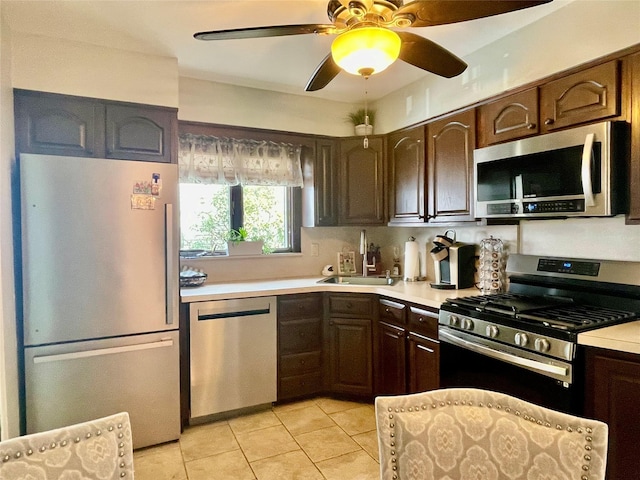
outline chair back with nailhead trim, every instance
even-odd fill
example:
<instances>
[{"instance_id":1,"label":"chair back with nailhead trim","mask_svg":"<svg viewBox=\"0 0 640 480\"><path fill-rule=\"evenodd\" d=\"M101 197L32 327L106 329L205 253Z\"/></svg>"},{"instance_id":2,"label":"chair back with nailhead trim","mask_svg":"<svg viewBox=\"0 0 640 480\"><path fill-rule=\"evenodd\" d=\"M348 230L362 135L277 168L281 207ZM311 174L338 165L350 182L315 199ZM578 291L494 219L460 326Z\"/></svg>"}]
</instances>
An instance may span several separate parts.
<instances>
[{"instance_id":1,"label":"chair back with nailhead trim","mask_svg":"<svg viewBox=\"0 0 640 480\"><path fill-rule=\"evenodd\" d=\"M123 412L106 417L53 430L18 437L0 442L0 480L11 480L28 478L52 480L52 479L71 478L98 480L134 480L132 432L128 413Z\"/></svg>"},{"instance_id":2,"label":"chair back with nailhead trim","mask_svg":"<svg viewBox=\"0 0 640 480\"><path fill-rule=\"evenodd\" d=\"M479 389L453 388L408 395L376 397L375 405L382 480L454 480L467 479L510 480L552 479L563 480L603 480L605 476L608 435L608 427L605 423L562 413L503 394Z\"/></svg>"}]
</instances>

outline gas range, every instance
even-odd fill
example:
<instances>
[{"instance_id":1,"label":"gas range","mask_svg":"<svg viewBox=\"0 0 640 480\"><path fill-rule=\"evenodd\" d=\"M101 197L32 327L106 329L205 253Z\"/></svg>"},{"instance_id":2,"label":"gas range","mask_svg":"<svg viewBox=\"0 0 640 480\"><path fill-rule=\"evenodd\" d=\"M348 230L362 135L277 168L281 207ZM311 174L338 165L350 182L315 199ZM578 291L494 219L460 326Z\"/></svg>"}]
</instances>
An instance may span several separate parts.
<instances>
[{"instance_id":1,"label":"gas range","mask_svg":"<svg viewBox=\"0 0 640 480\"><path fill-rule=\"evenodd\" d=\"M582 332L638 319L640 312L640 262L629 262L543 257L512 254L507 265L510 284L508 293L481 295L448 299L441 307L439 318L441 340L481 351L491 355L498 351L547 365L562 366L566 373L554 376L565 381L569 378L570 363L576 357L577 335Z\"/></svg>"}]
</instances>

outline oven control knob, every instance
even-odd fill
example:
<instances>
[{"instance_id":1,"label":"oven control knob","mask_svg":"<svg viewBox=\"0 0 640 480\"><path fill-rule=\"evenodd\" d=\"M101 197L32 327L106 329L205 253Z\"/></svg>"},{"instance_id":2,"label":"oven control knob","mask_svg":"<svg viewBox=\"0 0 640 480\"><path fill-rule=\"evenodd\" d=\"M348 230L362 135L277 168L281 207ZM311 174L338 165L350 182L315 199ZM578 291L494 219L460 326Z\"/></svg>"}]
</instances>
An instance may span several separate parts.
<instances>
[{"instance_id":1,"label":"oven control knob","mask_svg":"<svg viewBox=\"0 0 640 480\"><path fill-rule=\"evenodd\" d=\"M498 336L499 332L499 330L497 326L493 325L487 325L486 328L486 335L492 338L496 338Z\"/></svg>"},{"instance_id":2,"label":"oven control knob","mask_svg":"<svg viewBox=\"0 0 640 480\"><path fill-rule=\"evenodd\" d=\"M519 332L515 334L515 344L521 347L524 347L528 345L529 341L529 339L526 333L523 333Z\"/></svg>"},{"instance_id":3,"label":"oven control knob","mask_svg":"<svg viewBox=\"0 0 640 480\"><path fill-rule=\"evenodd\" d=\"M448 320L449 318L449 325L452 326L456 327L460 325L459 318L455 315L449 315Z\"/></svg>"},{"instance_id":4,"label":"oven control knob","mask_svg":"<svg viewBox=\"0 0 640 480\"><path fill-rule=\"evenodd\" d=\"M547 339L541 338L536 338L534 345L535 350L542 353L547 352L550 350L550 343Z\"/></svg>"},{"instance_id":5,"label":"oven control knob","mask_svg":"<svg viewBox=\"0 0 640 480\"><path fill-rule=\"evenodd\" d=\"M474 326L473 322L472 320L467 318L463 318L461 324L461 328L465 330L473 330Z\"/></svg>"}]
</instances>

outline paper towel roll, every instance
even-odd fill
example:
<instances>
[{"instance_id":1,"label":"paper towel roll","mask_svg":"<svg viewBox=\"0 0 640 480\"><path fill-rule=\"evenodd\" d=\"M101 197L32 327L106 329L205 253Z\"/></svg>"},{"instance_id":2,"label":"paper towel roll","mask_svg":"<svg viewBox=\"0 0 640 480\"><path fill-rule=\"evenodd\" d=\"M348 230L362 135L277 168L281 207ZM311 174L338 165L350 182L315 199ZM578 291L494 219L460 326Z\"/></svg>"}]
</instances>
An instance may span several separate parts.
<instances>
[{"instance_id":1,"label":"paper towel roll","mask_svg":"<svg viewBox=\"0 0 640 480\"><path fill-rule=\"evenodd\" d=\"M404 281L413 281L418 280L419 274L419 246L418 242L414 241L406 241L405 244Z\"/></svg>"}]
</instances>

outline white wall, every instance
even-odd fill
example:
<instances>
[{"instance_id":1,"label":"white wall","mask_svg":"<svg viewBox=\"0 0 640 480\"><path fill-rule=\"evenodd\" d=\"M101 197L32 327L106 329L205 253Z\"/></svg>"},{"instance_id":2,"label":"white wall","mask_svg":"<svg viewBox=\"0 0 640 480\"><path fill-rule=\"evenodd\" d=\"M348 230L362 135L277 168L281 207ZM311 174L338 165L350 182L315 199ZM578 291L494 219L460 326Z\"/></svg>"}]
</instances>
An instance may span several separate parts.
<instances>
[{"instance_id":1,"label":"white wall","mask_svg":"<svg viewBox=\"0 0 640 480\"><path fill-rule=\"evenodd\" d=\"M446 79L430 75L377 101L376 108L384 115L378 115L376 127L378 132L389 132L485 99L502 92L622 49L640 42L640 0L576 0L550 15L483 48L464 58L469 66L463 74L452 79ZM408 100L414 108L407 112L406 107Z\"/></svg>"},{"instance_id":2,"label":"white wall","mask_svg":"<svg viewBox=\"0 0 640 480\"><path fill-rule=\"evenodd\" d=\"M178 64L175 58L155 56L48 37L18 33L14 33L12 54L13 62L13 87L18 88L89 97L173 107L178 107Z\"/></svg>"},{"instance_id":3,"label":"white wall","mask_svg":"<svg viewBox=\"0 0 640 480\"><path fill-rule=\"evenodd\" d=\"M353 126L344 120L349 112L353 110L353 105L303 96L229 85L182 77L180 77L180 94L179 119L191 121L250 127L334 136L346 136L353 135Z\"/></svg>"},{"instance_id":4,"label":"white wall","mask_svg":"<svg viewBox=\"0 0 640 480\"><path fill-rule=\"evenodd\" d=\"M11 173L14 166L14 142L13 99L11 84L11 34L2 17L2 5L0 2L0 420L1 440L19 435L18 385L16 329L15 312L15 294L14 283L11 196Z\"/></svg>"}]
</instances>

